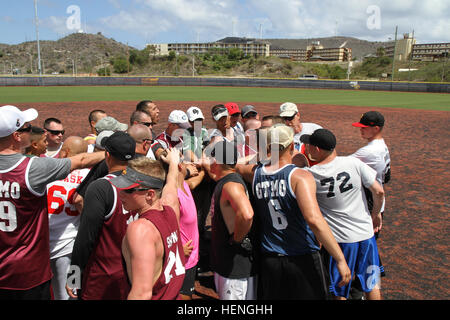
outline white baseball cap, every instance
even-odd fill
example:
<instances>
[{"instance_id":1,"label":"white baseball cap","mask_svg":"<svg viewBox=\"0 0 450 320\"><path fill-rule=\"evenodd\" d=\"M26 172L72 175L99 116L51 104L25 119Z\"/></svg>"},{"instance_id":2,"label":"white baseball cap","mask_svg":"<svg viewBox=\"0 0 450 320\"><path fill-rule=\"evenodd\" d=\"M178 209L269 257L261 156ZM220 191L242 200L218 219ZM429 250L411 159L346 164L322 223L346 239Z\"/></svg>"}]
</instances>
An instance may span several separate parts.
<instances>
[{"instance_id":1,"label":"white baseball cap","mask_svg":"<svg viewBox=\"0 0 450 320\"><path fill-rule=\"evenodd\" d=\"M287 103L283 103L280 107L280 116L283 117L291 117L295 115L295 114L299 112L296 104L289 102L285 102Z\"/></svg>"},{"instance_id":2,"label":"white baseball cap","mask_svg":"<svg viewBox=\"0 0 450 320\"><path fill-rule=\"evenodd\" d=\"M186 129L191 127L188 121L188 118L185 112L180 110L175 110L170 113L168 120L169 123L177 124L180 128Z\"/></svg>"},{"instance_id":3,"label":"white baseball cap","mask_svg":"<svg viewBox=\"0 0 450 320\"><path fill-rule=\"evenodd\" d=\"M201 109L195 106L192 106L187 110L187 114L189 121L194 121L200 119L204 120L205 119L201 110Z\"/></svg>"},{"instance_id":4,"label":"white baseball cap","mask_svg":"<svg viewBox=\"0 0 450 320\"><path fill-rule=\"evenodd\" d=\"M36 109L32 108L22 111L16 107L11 105L6 105L1 107L0 108L0 137L5 137L10 135L19 129L27 122L33 121L38 117L38 113Z\"/></svg>"}]
</instances>

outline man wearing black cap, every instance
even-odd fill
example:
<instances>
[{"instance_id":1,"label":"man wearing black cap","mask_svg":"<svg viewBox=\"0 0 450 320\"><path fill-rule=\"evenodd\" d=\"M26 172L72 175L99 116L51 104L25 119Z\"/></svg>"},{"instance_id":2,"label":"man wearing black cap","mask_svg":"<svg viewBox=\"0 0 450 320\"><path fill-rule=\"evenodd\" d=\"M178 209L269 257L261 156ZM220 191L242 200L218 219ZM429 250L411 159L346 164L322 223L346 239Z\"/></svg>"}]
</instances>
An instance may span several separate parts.
<instances>
[{"instance_id":1,"label":"man wearing black cap","mask_svg":"<svg viewBox=\"0 0 450 320\"><path fill-rule=\"evenodd\" d=\"M215 144L211 154L213 158L209 168L217 183L212 198L210 212L212 216L211 244L210 259L217 292L221 300L256 300L256 265L253 260L253 252L249 235L252 226L253 216L253 210L249 199L246 185L242 177L237 173L235 168L238 158L238 151L234 143L224 140Z\"/></svg>"},{"instance_id":2,"label":"man wearing black cap","mask_svg":"<svg viewBox=\"0 0 450 320\"><path fill-rule=\"evenodd\" d=\"M301 136L301 140L306 146L306 151L310 159L319 162L308 169L313 175L316 182L316 195L319 206L345 256L350 269L359 279L368 299L381 299L380 286L380 274L382 270L379 260L378 251L374 235L381 227L381 217L380 210L382 205L384 193L382 186L376 180L376 172L367 165L353 157L338 157L335 149L336 139L333 133L326 129L319 129L310 134ZM337 284L339 277L334 259L330 256L329 263L331 283L330 289L332 294L338 299L346 299L349 294L351 283L340 288ZM374 199L373 209L369 213L363 187L370 189Z\"/></svg>"},{"instance_id":3,"label":"man wearing black cap","mask_svg":"<svg viewBox=\"0 0 450 320\"><path fill-rule=\"evenodd\" d=\"M179 226L180 206L177 194L177 180L179 175L178 166L180 159L177 149L167 149L167 155L162 155L161 159L169 166L167 174L161 162L142 157L130 162L123 175L113 178L110 182L119 190L119 194L125 209L138 213L138 219L130 224L123 239L122 252L126 263L129 279L132 286L127 298L131 300L173 300L178 298L185 276L185 262L181 236Z\"/></svg>"},{"instance_id":4,"label":"man wearing black cap","mask_svg":"<svg viewBox=\"0 0 450 320\"><path fill-rule=\"evenodd\" d=\"M360 128L361 137L366 140L367 140L368 144L361 148L351 155L352 156L359 159L368 165L377 172L377 180L382 186L390 180L390 156L388 148L382 136L385 121L383 115L376 111L369 111L363 115L359 122L353 123L352 126ZM370 193L366 192L368 196L369 210L372 204L372 199L370 199ZM383 200L383 205L381 211L383 216L385 204ZM378 232L375 236L378 237Z\"/></svg>"},{"instance_id":5,"label":"man wearing black cap","mask_svg":"<svg viewBox=\"0 0 450 320\"><path fill-rule=\"evenodd\" d=\"M101 141L105 149L105 159L109 171L108 175L91 183L87 189L78 232L72 252L71 271L68 275L67 291L72 298L79 297L84 300L94 300L107 299L112 300L125 299L129 291L129 286L125 270L122 265L121 248L121 243L126 231L127 226L134 218L130 212L124 210L116 188L108 180L120 175L127 166L127 162L134 158L136 145L134 139L124 132L119 131ZM72 289L79 289L81 279L81 290L76 294Z\"/></svg>"}]
</instances>

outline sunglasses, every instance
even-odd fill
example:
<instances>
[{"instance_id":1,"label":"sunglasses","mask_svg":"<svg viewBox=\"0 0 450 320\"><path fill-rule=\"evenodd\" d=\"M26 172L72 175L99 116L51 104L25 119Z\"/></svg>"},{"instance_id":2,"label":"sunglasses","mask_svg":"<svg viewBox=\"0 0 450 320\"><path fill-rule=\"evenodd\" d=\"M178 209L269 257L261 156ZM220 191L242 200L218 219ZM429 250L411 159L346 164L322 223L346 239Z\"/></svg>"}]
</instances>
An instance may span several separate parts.
<instances>
[{"instance_id":1,"label":"sunglasses","mask_svg":"<svg viewBox=\"0 0 450 320\"><path fill-rule=\"evenodd\" d=\"M139 123L148 127L152 126L155 124L152 122L141 122Z\"/></svg>"},{"instance_id":2,"label":"sunglasses","mask_svg":"<svg viewBox=\"0 0 450 320\"><path fill-rule=\"evenodd\" d=\"M137 142L142 143L148 142L153 143L154 140L149 138L147 139L143 139L139 141L135 141Z\"/></svg>"},{"instance_id":3,"label":"sunglasses","mask_svg":"<svg viewBox=\"0 0 450 320\"><path fill-rule=\"evenodd\" d=\"M52 130L45 128L44 129L53 135L59 135L59 134L63 135L65 134L65 130Z\"/></svg>"},{"instance_id":4,"label":"sunglasses","mask_svg":"<svg viewBox=\"0 0 450 320\"><path fill-rule=\"evenodd\" d=\"M122 190L122 191L128 194L131 194L135 192L142 191L146 191L151 189L149 188L130 188L132 189L128 189Z\"/></svg>"},{"instance_id":5,"label":"sunglasses","mask_svg":"<svg viewBox=\"0 0 450 320\"><path fill-rule=\"evenodd\" d=\"M31 124L28 124L28 126L23 126L15 131L19 132L30 132L32 131L32 127Z\"/></svg>"}]
</instances>

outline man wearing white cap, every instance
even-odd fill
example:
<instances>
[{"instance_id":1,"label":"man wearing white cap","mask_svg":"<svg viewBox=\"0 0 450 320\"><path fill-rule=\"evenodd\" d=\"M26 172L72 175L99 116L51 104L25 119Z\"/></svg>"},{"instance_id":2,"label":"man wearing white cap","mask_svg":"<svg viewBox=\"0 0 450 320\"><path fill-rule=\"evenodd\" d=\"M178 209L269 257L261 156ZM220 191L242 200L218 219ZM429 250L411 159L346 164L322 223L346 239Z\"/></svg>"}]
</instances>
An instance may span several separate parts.
<instances>
[{"instance_id":1,"label":"man wearing white cap","mask_svg":"<svg viewBox=\"0 0 450 320\"><path fill-rule=\"evenodd\" d=\"M319 208L316 197L316 187L313 175L305 170L299 168L292 164L292 155L294 151L293 129L283 124L276 124L268 130L267 135L270 158L268 164L237 166L237 172L241 174L247 182L251 182L253 191L255 196L254 205L255 216L259 216L260 222L260 231L261 271L258 285L261 285L261 299L313 299L317 300L326 299L328 295L324 272L319 251L319 242L337 262L337 268L341 286L347 284L350 280L351 274L343 254Z\"/></svg>"},{"instance_id":2,"label":"man wearing white cap","mask_svg":"<svg viewBox=\"0 0 450 320\"><path fill-rule=\"evenodd\" d=\"M193 152L196 158L195 160L201 158L203 149L206 145L208 145L210 140L209 135L207 129L203 126L204 116L200 108L195 106L191 106L187 111L188 118L191 128L188 128L183 136L183 151L187 151L189 150Z\"/></svg>"},{"instance_id":3,"label":"man wearing white cap","mask_svg":"<svg viewBox=\"0 0 450 320\"><path fill-rule=\"evenodd\" d=\"M283 118L285 124L293 128L294 130L294 147L295 151L300 152L306 155L305 147L301 141L300 142L300 137L305 134L312 134L316 130L322 128L321 126L314 123L302 123L301 120L300 113L296 104L289 102L284 102L280 107L279 115ZM309 159L308 159L310 165L316 164Z\"/></svg>"},{"instance_id":4,"label":"man wearing white cap","mask_svg":"<svg viewBox=\"0 0 450 320\"><path fill-rule=\"evenodd\" d=\"M7 105L0 108L0 186L0 260L0 300L5 299L50 299L50 281L52 274L50 266L49 233L47 207L45 194L47 184L57 180L63 179L73 170L92 166L104 158L104 153L81 154L64 159L44 158L35 157L31 158L26 157L21 153L30 143L30 137L31 122L38 117L38 113L34 108L22 111L16 107Z\"/></svg>"},{"instance_id":5,"label":"man wearing white cap","mask_svg":"<svg viewBox=\"0 0 450 320\"><path fill-rule=\"evenodd\" d=\"M190 128L188 118L185 112L180 110L175 110L170 113L168 120L168 125L165 131L162 132L156 139L163 147L165 149L171 148L175 148L181 150L183 146L183 141L182 136L186 129Z\"/></svg>"}]
</instances>

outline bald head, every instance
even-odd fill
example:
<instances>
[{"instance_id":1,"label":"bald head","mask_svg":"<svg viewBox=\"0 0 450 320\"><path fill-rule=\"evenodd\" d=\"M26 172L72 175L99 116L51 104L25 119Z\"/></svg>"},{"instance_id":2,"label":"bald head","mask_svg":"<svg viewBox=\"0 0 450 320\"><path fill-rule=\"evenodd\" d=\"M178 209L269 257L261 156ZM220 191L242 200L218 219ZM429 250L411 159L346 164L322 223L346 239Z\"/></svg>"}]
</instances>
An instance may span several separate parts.
<instances>
[{"instance_id":1,"label":"bald head","mask_svg":"<svg viewBox=\"0 0 450 320\"><path fill-rule=\"evenodd\" d=\"M140 124L136 124L132 125L128 128L127 133L137 142L141 141L145 139L152 139L152 135L151 131L147 126Z\"/></svg>"},{"instance_id":2,"label":"bald head","mask_svg":"<svg viewBox=\"0 0 450 320\"><path fill-rule=\"evenodd\" d=\"M65 140L60 153L61 157L64 158L71 157L81 153L87 152L88 144L82 137L76 136L70 136Z\"/></svg>"},{"instance_id":3,"label":"bald head","mask_svg":"<svg viewBox=\"0 0 450 320\"><path fill-rule=\"evenodd\" d=\"M261 121L256 119L251 119L247 121L246 121L244 125L244 131L251 130L251 129L255 130L260 128L261 126Z\"/></svg>"}]
</instances>

